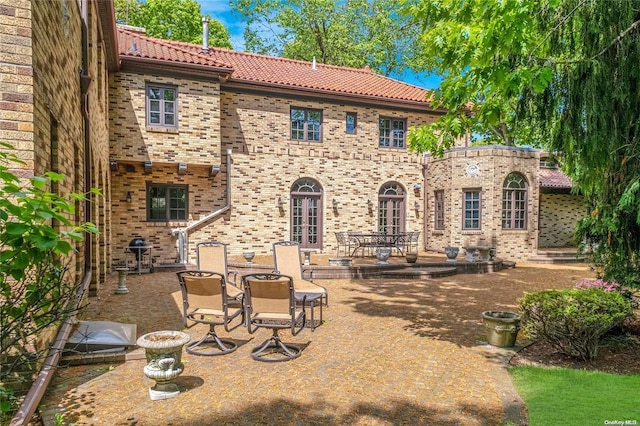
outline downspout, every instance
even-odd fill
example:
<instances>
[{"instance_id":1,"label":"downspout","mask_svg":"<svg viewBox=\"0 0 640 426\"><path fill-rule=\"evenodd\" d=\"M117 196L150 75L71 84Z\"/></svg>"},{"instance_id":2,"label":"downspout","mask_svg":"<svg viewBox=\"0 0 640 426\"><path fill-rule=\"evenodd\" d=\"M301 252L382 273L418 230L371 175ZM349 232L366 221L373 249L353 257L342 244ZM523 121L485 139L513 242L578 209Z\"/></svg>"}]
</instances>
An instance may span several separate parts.
<instances>
[{"instance_id":1,"label":"downspout","mask_svg":"<svg viewBox=\"0 0 640 426\"><path fill-rule=\"evenodd\" d=\"M213 212L201 219L182 229L174 229L170 232L172 236L178 235L178 263L185 264L187 263L188 255L188 232L193 229L207 222L229 210L231 206L231 158L232 150L228 148L227 153L226 187L226 196L225 205L221 208Z\"/></svg>"},{"instance_id":2,"label":"downspout","mask_svg":"<svg viewBox=\"0 0 640 426\"><path fill-rule=\"evenodd\" d=\"M80 309L87 294L92 280L92 241L91 234L85 232L84 259L84 274L80 285L77 291L72 315L65 320L61 326L41 368L15 416L11 420L10 426L22 426L30 422L52 379L62 355L66 343L73 330L76 320L76 312ZM80 104L84 127L84 193L90 193L92 182L91 154L90 149L91 145L89 111L89 99L88 90L91 80L88 74L88 31L87 27L88 17L88 0L81 0L82 35L82 68L80 78L81 95ZM86 199L84 221L91 222L91 200Z\"/></svg>"}]
</instances>

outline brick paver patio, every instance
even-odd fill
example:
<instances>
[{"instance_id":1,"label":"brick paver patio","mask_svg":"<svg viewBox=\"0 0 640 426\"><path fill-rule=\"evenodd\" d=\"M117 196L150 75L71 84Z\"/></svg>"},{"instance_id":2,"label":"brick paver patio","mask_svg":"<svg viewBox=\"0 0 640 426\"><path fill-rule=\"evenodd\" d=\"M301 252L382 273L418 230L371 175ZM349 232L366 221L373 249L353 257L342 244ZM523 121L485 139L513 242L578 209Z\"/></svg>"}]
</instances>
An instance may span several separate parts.
<instances>
[{"instance_id":1,"label":"brick paver patio","mask_svg":"<svg viewBox=\"0 0 640 426\"><path fill-rule=\"evenodd\" d=\"M242 343L236 352L220 357L199 357L184 353L185 371L176 381L182 392L178 397L163 401L150 401L147 389L154 384L142 374L143 359L118 363L60 368L39 410L47 424L52 424L55 413L64 413L65 424L84 425L404 425L481 425L526 424L526 415L521 400L511 385L505 366L510 351L482 344L481 311L495 308L513 310L522 292L551 287L565 287L590 274L583 265L553 266L525 265L491 274L454 276L435 279L409 280L325 280L320 283L330 291L330 306L325 312L326 323L312 332L307 329L295 338L286 332L281 333L284 341L302 344L305 348L301 358L288 362L272 364L253 361L250 350L268 337L268 329L250 336L242 326L229 335ZM178 281L174 272L128 276L129 295L117 295L105 290L103 300L93 302L86 319L137 323L139 335L159 329L181 329ZM186 330L194 339L204 334L207 328L199 325ZM117 277L113 274L106 285L117 288Z\"/></svg>"}]
</instances>

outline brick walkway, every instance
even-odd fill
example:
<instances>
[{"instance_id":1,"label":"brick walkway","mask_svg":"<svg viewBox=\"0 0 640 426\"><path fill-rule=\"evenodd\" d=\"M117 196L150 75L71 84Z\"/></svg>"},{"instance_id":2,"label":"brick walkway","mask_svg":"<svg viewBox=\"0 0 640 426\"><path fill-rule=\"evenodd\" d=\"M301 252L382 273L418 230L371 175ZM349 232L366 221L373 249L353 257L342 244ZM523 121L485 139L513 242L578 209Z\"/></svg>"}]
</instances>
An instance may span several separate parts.
<instances>
[{"instance_id":1,"label":"brick walkway","mask_svg":"<svg viewBox=\"0 0 640 426\"><path fill-rule=\"evenodd\" d=\"M526 424L522 402L514 390L504 366L510 352L482 344L481 311L489 309L514 309L522 291L548 287L549 277L524 287L540 268L517 268L486 275L460 275L430 280L327 280L321 282L330 292L330 307L324 311L326 323L312 333L308 328L295 338L283 331L283 341L301 343L305 348L301 357L290 362L271 364L253 361L249 351L269 336L270 330L260 330L252 336L240 327L229 335L242 343L237 352L221 357L199 357L184 353L185 371L176 381L182 392L178 397L163 401L150 401L147 389L154 384L142 374L143 360L128 361L122 364L77 366L60 369L39 409L46 424L53 424L54 413L63 412L66 424L83 425L376 425L502 425L509 420L516 424ZM181 329L179 290L175 272L128 276L129 295L117 295L105 290L103 300L93 302L86 319L137 323L139 335L159 329ZM205 333L205 328L199 325L186 330L194 339ZM574 266L567 270L571 280L587 273ZM117 288L117 278L114 274L106 285Z\"/></svg>"}]
</instances>

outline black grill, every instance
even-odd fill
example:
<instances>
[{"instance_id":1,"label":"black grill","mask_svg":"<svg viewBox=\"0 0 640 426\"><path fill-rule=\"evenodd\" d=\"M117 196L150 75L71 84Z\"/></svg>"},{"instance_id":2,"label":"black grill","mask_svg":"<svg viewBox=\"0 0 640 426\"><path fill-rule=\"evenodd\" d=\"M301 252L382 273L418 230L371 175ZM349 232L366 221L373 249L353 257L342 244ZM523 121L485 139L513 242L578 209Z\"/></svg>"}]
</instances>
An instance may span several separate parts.
<instances>
[{"instance_id":1,"label":"black grill","mask_svg":"<svg viewBox=\"0 0 640 426\"><path fill-rule=\"evenodd\" d=\"M129 250L135 254L136 261L141 261L142 255L149 250L146 248L140 248L146 245L145 239L141 237L136 237L130 241L129 246Z\"/></svg>"}]
</instances>

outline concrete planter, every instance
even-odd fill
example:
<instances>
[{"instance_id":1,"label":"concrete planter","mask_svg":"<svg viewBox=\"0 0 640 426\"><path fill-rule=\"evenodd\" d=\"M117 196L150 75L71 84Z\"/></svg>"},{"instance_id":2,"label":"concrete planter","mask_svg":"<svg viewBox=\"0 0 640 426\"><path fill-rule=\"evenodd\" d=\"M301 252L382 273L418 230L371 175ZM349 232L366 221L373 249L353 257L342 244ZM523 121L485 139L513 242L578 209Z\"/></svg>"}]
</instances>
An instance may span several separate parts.
<instances>
[{"instance_id":1,"label":"concrete planter","mask_svg":"<svg viewBox=\"0 0 640 426\"><path fill-rule=\"evenodd\" d=\"M511 347L515 345L517 334L520 328L520 316L516 313L505 311L484 311L482 314L486 337L489 344L500 347Z\"/></svg>"},{"instance_id":2,"label":"concrete planter","mask_svg":"<svg viewBox=\"0 0 640 426\"><path fill-rule=\"evenodd\" d=\"M141 336L137 341L137 345L145 349L147 363L143 370L145 375L156 382L155 386L149 388L150 400L160 400L172 398L180 394L177 385L171 381L177 377L184 371L184 366L181 360L183 346L189 342L191 338L188 334L177 331L156 331Z\"/></svg>"}]
</instances>

